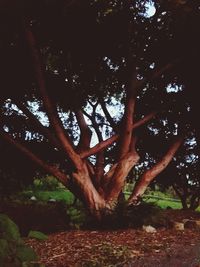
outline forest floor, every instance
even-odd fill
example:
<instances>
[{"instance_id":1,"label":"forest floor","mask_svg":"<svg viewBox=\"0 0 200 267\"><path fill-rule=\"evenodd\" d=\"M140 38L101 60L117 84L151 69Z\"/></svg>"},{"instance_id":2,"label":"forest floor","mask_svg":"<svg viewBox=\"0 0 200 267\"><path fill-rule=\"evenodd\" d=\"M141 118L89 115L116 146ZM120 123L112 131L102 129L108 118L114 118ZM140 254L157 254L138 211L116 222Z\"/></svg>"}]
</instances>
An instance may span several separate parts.
<instances>
[{"instance_id":1,"label":"forest floor","mask_svg":"<svg viewBox=\"0 0 200 267\"><path fill-rule=\"evenodd\" d=\"M32 239L26 240L26 243L33 247L40 258L41 262L47 267L76 267L80 266L87 267L125 266L142 267L195 267L200 266L200 232L199 228L187 229L180 231L172 229L160 228L153 233L149 233L141 229L125 229L110 231L106 230L102 231L98 230L74 230L50 234L48 240L44 241L39 241ZM175 221L181 222L184 219L200 219L199 214L185 211L178 212L171 210L167 213Z\"/></svg>"}]
</instances>

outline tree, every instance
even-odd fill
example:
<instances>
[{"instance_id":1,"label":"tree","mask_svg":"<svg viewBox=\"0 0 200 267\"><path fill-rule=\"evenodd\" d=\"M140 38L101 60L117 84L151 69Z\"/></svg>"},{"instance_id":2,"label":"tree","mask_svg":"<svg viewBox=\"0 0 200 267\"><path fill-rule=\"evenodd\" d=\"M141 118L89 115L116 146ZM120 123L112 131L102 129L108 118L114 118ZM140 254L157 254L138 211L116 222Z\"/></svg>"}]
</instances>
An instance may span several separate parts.
<instances>
[{"instance_id":1,"label":"tree","mask_svg":"<svg viewBox=\"0 0 200 267\"><path fill-rule=\"evenodd\" d=\"M162 173L161 172L160 177L157 177L156 182L163 187L166 188L170 186L173 188L176 194L180 198L182 205L183 209L190 209L195 210L199 206L200 194L200 182L198 174L199 172L199 157L197 151L197 144L195 141L195 136L193 132L185 142L184 146L182 148L182 153L177 156L170 164L168 168Z\"/></svg>"},{"instance_id":2,"label":"tree","mask_svg":"<svg viewBox=\"0 0 200 267\"><path fill-rule=\"evenodd\" d=\"M186 78L190 80L193 73L191 69L199 56L197 46L191 47L190 43L181 43L190 35L195 41L199 18L196 3L186 3L178 7L167 6L160 1L155 1L156 14L150 18L144 13L149 1L138 1L131 3L124 1L89 1L85 3L78 1L62 1L58 4L54 1L42 1L38 4L31 1L18 7L15 16L12 8L4 3L1 29L2 33L1 56L1 82L3 89L1 100L1 139L13 146L46 172L53 175L83 201L92 214L100 218L104 212L115 208L130 170L137 165L144 150L143 146L150 141L152 136L162 142L162 146L157 149L157 155L151 167L139 178L128 203L137 203L151 181L166 168L181 145L188 130L196 126L195 121L188 123L191 113L183 99L188 92ZM111 114L114 103L119 103L122 110L116 117ZM42 153L42 146L32 145L36 143L48 145L48 153ZM97 135L98 143L90 147L93 134ZM157 121L163 133L162 138L157 137ZM188 49L193 49L191 54L187 57L184 52ZM38 111L43 112L43 123ZM176 91L176 96L170 94L170 90ZM180 109L173 104L181 103ZM161 125L163 120L167 121L167 125ZM196 89L190 89L193 96ZM186 26L182 33L182 24ZM196 31L192 36L191 29ZM181 95L184 88L184 97Z\"/></svg>"}]
</instances>

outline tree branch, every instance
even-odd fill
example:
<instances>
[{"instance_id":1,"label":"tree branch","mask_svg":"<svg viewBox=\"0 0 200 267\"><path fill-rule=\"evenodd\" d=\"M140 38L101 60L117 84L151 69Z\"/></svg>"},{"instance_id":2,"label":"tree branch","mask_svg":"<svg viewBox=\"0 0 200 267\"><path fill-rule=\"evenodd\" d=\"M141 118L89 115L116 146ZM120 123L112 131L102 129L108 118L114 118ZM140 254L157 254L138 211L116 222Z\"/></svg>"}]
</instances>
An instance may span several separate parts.
<instances>
[{"instance_id":1,"label":"tree branch","mask_svg":"<svg viewBox=\"0 0 200 267\"><path fill-rule=\"evenodd\" d=\"M66 134L62 125L55 106L54 105L51 101L48 95L44 78L42 65L40 59L38 51L36 47L36 44L35 39L32 32L27 28L25 28L25 34L30 50L32 57L35 73L37 81L43 101L45 107L51 124L60 143L67 154L74 164L78 169L82 167L82 162L79 156L74 150L69 140L69 138Z\"/></svg>"},{"instance_id":2,"label":"tree branch","mask_svg":"<svg viewBox=\"0 0 200 267\"><path fill-rule=\"evenodd\" d=\"M125 180L130 171L137 163L139 159L139 156L136 151L132 152L132 151L128 153L127 154L123 159L121 159L114 170L113 176L111 178L108 184L107 188L107 192L106 199L111 202L116 200L118 197L124 186Z\"/></svg>"},{"instance_id":3,"label":"tree branch","mask_svg":"<svg viewBox=\"0 0 200 267\"><path fill-rule=\"evenodd\" d=\"M134 65L134 69L129 82L127 86L126 95L125 111L124 114L122 121L122 126L120 130L120 134L119 139L120 137L119 148L119 159L123 158L128 152L129 151L129 147L131 142L132 134L133 126L132 128L133 122L133 118L135 109L136 95L136 87L138 82L137 79L137 74Z\"/></svg>"},{"instance_id":4,"label":"tree branch","mask_svg":"<svg viewBox=\"0 0 200 267\"><path fill-rule=\"evenodd\" d=\"M117 129L117 127L107 108L106 105L106 104L102 98L100 98L100 103L103 111L107 119L107 120L112 128L116 131Z\"/></svg>"},{"instance_id":5,"label":"tree branch","mask_svg":"<svg viewBox=\"0 0 200 267\"><path fill-rule=\"evenodd\" d=\"M160 161L150 169L144 172L144 173L137 183L133 191L133 192L129 198L128 202L131 204L132 203L137 203L140 198L143 194L148 186L154 179L157 175L161 173L168 165L171 161L178 149L181 145L184 139L183 137L178 137L172 144L166 153Z\"/></svg>"},{"instance_id":6,"label":"tree branch","mask_svg":"<svg viewBox=\"0 0 200 267\"><path fill-rule=\"evenodd\" d=\"M17 106L23 113L36 127L44 136L48 138L49 142L50 140L52 144L58 148L61 146L55 137L50 131L47 127L43 126L42 124L34 115L24 104L20 103L20 101L14 101Z\"/></svg>"},{"instance_id":7,"label":"tree branch","mask_svg":"<svg viewBox=\"0 0 200 267\"><path fill-rule=\"evenodd\" d=\"M127 89L127 94L125 107L125 111L123 119L122 129L119 146L119 158L123 158L124 154L125 156L128 152L131 141L132 132L133 128L132 129L133 118L135 107L136 97L137 91L143 87L147 81L147 78L142 80L141 81L137 79L137 72L134 70L128 86ZM152 75L148 80L150 81L154 80L174 67L179 60L175 60L174 62L167 63L166 65L154 71Z\"/></svg>"},{"instance_id":8,"label":"tree branch","mask_svg":"<svg viewBox=\"0 0 200 267\"><path fill-rule=\"evenodd\" d=\"M153 111L155 112L152 112L145 116L144 117L133 124L133 129L135 129L145 124L155 117L157 113L158 112Z\"/></svg>"},{"instance_id":9,"label":"tree branch","mask_svg":"<svg viewBox=\"0 0 200 267\"><path fill-rule=\"evenodd\" d=\"M80 154L81 158L85 158L97 153L102 150L106 149L107 147L113 143L118 140L119 136L119 134L116 134L111 137L99 143L93 147L85 151L84 151ZM147 115L143 118L140 120L136 122L132 125L132 129L135 129L143 125L152 119L156 114L156 112L153 112Z\"/></svg>"},{"instance_id":10,"label":"tree branch","mask_svg":"<svg viewBox=\"0 0 200 267\"><path fill-rule=\"evenodd\" d=\"M46 172L50 173L56 177L58 178L58 180L66 186L67 186L69 178L68 178L66 174L63 173L55 167L50 165L46 163L36 155L27 148L22 144L13 138L8 134L4 132L0 132L0 136L6 141L10 144L14 146L25 155L35 163L45 170Z\"/></svg>"},{"instance_id":11,"label":"tree branch","mask_svg":"<svg viewBox=\"0 0 200 267\"><path fill-rule=\"evenodd\" d=\"M92 135L92 133L86 122L82 111L80 110L79 110L75 112L75 113L79 127L81 132L80 139L78 146L78 151L79 153L84 150L89 149Z\"/></svg>"},{"instance_id":12,"label":"tree branch","mask_svg":"<svg viewBox=\"0 0 200 267\"><path fill-rule=\"evenodd\" d=\"M104 162L105 164L104 157L104 151L99 151L96 156L95 173L95 184L97 189L100 189L100 186L102 178L104 174ZM93 112L91 117L90 118L93 127L97 135L99 142L102 142L103 140L102 135L101 133L98 125L95 118L96 107L93 108Z\"/></svg>"}]
</instances>

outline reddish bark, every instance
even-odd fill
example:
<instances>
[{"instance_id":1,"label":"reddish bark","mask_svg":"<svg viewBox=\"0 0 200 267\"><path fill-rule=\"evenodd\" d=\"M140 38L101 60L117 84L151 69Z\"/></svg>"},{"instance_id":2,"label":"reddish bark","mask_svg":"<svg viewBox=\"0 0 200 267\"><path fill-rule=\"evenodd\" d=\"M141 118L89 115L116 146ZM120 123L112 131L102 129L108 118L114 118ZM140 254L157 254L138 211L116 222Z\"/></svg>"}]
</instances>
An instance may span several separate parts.
<instances>
[{"instance_id":1,"label":"reddish bark","mask_svg":"<svg viewBox=\"0 0 200 267\"><path fill-rule=\"evenodd\" d=\"M87 164L84 164L82 169L77 172L74 172L72 175L74 179L75 180L81 195L81 198L85 204L92 214L98 218L100 218L100 214L102 209L103 211L106 207L106 203L105 201L98 192L94 186L92 182L88 171Z\"/></svg>"},{"instance_id":2,"label":"reddish bark","mask_svg":"<svg viewBox=\"0 0 200 267\"><path fill-rule=\"evenodd\" d=\"M138 162L139 158L138 154L130 152L124 158L120 160L116 167L112 176L109 182L107 191L109 192L106 195L106 199L110 202L116 201L118 199L119 195L122 190L127 176L130 171L135 165Z\"/></svg>"},{"instance_id":3,"label":"reddish bark","mask_svg":"<svg viewBox=\"0 0 200 267\"><path fill-rule=\"evenodd\" d=\"M90 156L99 152L100 151L105 149L119 139L120 135L121 134L116 134L111 137L103 141L102 141L93 147L80 153L80 157L82 158L86 158ZM152 112L144 117L140 120L136 122L132 125L132 129L130 130L136 129L141 126L150 121L156 114L156 112Z\"/></svg>"},{"instance_id":4,"label":"reddish bark","mask_svg":"<svg viewBox=\"0 0 200 267\"><path fill-rule=\"evenodd\" d=\"M136 98L136 87L138 82L137 78L137 74L134 66L132 75L131 75L129 83L127 86L126 92L127 94L126 99L124 117L123 115L121 133L119 143L119 159L122 159L129 151L129 149L132 137L133 123L134 114Z\"/></svg>"},{"instance_id":5,"label":"reddish bark","mask_svg":"<svg viewBox=\"0 0 200 267\"><path fill-rule=\"evenodd\" d=\"M183 141L183 139L184 138L180 137L172 144L167 152L159 162L150 169L144 172L144 173L137 183L128 201L130 202L128 203L137 203L140 198L143 194L153 179L165 169L172 159Z\"/></svg>"}]
</instances>

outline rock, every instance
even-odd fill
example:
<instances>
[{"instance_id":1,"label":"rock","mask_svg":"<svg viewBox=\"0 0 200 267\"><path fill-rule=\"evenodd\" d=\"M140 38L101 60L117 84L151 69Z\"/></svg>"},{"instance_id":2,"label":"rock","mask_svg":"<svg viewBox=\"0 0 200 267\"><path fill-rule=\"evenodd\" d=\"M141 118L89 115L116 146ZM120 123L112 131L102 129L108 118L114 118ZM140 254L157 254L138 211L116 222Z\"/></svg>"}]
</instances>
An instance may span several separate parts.
<instances>
[{"instance_id":1,"label":"rock","mask_svg":"<svg viewBox=\"0 0 200 267\"><path fill-rule=\"evenodd\" d=\"M30 200L35 201L38 199L34 196L33 195L30 199Z\"/></svg>"},{"instance_id":2,"label":"rock","mask_svg":"<svg viewBox=\"0 0 200 267\"><path fill-rule=\"evenodd\" d=\"M51 198L47 201L50 202L55 203L57 201L55 199Z\"/></svg>"},{"instance_id":3,"label":"rock","mask_svg":"<svg viewBox=\"0 0 200 267\"><path fill-rule=\"evenodd\" d=\"M173 223L173 228L178 231L184 231L184 223L176 222Z\"/></svg>"},{"instance_id":4,"label":"rock","mask_svg":"<svg viewBox=\"0 0 200 267\"><path fill-rule=\"evenodd\" d=\"M155 228L150 225L147 226L143 225L142 229L148 233L153 233L157 232Z\"/></svg>"},{"instance_id":5,"label":"rock","mask_svg":"<svg viewBox=\"0 0 200 267\"><path fill-rule=\"evenodd\" d=\"M200 229L200 220L196 220L196 224L198 229Z\"/></svg>"}]
</instances>

